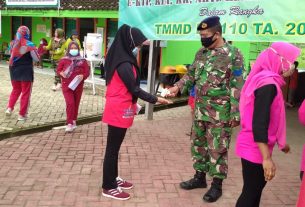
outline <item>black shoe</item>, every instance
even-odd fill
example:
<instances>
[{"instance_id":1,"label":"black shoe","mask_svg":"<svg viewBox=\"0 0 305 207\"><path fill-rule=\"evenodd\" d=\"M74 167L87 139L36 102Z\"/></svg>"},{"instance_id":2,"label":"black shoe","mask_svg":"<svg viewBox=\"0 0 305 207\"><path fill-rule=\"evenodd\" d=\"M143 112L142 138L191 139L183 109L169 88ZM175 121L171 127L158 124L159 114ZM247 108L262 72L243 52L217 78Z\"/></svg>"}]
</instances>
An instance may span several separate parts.
<instances>
[{"instance_id":1,"label":"black shoe","mask_svg":"<svg viewBox=\"0 0 305 207\"><path fill-rule=\"evenodd\" d=\"M204 199L205 201L210 203L213 202L217 201L222 195L222 187L223 186L219 185L212 184L211 187L203 197L203 201Z\"/></svg>"},{"instance_id":2,"label":"black shoe","mask_svg":"<svg viewBox=\"0 0 305 207\"><path fill-rule=\"evenodd\" d=\"M206 178L206 174L202 172L196 172L196 173L193 178L187 181L181 182L180 185L181 188L187 190L189 190L197 188L205 188L207 187Z\"/></svg>"}]
</instances>

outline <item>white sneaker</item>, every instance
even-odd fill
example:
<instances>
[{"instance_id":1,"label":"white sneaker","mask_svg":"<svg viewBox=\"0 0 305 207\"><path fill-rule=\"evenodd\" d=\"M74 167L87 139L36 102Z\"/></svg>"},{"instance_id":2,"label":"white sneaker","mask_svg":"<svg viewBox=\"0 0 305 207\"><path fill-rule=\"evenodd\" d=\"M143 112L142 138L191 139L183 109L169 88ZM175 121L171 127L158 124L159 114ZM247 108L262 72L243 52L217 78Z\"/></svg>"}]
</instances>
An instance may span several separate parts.
<instances>
[{"instance_id":1,"label":"white sneaker","mask_svg":"<svg viewBox=\"0 0 305 207\"><path fill-rule=\"evenodd\" d=\"M73 132L74 128L73 130L73 125L72 124L68 124L66 127L65 132Z\"/></svg>"},{"instance_id":2,"label":"white sneaker","mask_svg":"<svg viewBox=\"0 0 305 207\"><path fill-rule=\"evenodd\" d=\"M76 121L73 121L73 125L71 126L73 126L73 130L77 128Z\"/></svg>"},{"instance_id":3,"label":"white sneaker","mask_svg":"<svg viewBox=\"0 0 305 207\"><path fill-rule=\"evenodd\" d=\"M62 84L58 83L55 88L55 90L60 90L61 89L61 85Z\"/></svg>"},{"instance_id":4,"label":"white sneaker","mask_svg":"<svg viewBox=\"0 0 305 207\"><path fill-rule=\"evenodd\" d=\"M8 108L7 108L5 112L6 116L11 116L12 114L12 109Z\"/></svg>"},{"instance_id":5,"label":"white sneaker","mask_svg":"<svg viewBox=\"0 0 305 207\"><path fill-rule=\"evenodd\" d=\"M20 121L25 121L27 118L27 116L22 116L20 114L17 120Z\"/></svg>"},{"instance_id":6,"label":"white sneaker","mask_svg":"<svg viewBox=\"0 0 305 207\"><path fill-rule=\"evenodd\" d=\"M50 88L54 91L56 91L56 85L54 85Z\"/></svg>"}]
</instances>

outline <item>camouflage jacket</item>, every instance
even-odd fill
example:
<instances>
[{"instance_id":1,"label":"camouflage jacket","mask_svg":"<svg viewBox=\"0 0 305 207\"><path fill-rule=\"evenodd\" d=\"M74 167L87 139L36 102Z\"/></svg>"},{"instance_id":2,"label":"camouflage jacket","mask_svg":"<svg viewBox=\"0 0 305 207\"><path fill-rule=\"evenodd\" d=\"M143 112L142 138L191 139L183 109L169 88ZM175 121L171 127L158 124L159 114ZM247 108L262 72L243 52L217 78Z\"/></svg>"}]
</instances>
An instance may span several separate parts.
<instances>
[{"instance_id":1,"label":"camouflage jacket","mask_svg":"<svg viewBox=\"0 0 305 207\"><path fill-rule=\"evenodd\" d=\"M244 82L243 77L244 67L242 54L238 49L226 43L223 47L210 50L202 48L197 52L195 59L188 72L184 75L182 79L175 84L178 86L182 93L186 93L195 84L196 97L195 102L195 120L207 121L213 123L220 122L228 122L232 120L240 121L239 110L239 104L240 92Z\"/></svg>"}]
</instances>

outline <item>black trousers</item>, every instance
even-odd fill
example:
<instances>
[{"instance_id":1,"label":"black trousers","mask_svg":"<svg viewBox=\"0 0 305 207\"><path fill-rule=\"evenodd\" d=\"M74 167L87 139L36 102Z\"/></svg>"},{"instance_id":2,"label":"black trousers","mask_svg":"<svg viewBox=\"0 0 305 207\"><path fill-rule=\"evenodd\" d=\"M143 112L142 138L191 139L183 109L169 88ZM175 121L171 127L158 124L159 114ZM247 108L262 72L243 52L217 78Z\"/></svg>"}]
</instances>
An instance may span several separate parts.
<instances>
[{"instance_id":1,"label":"black trousers","mask_svg":"<svg viewBox=\"0 0 305 207\"><path fill-rule=\"evenodd\" d=\"M113 127L115 126L108 125L108 129L107 142L106 149L103 166L103 183L102 188L107 190L117 188L116 176L117 178L118 176L118 157L120 148L125 136L127 129L125 128Z\"/></svg>"},{"instance_id":2,"label":"black trousers","mask_svg":"<svg viewBox=\"0 0 305 207\"><path fill-rule=\"evenodd\" d=\"M244 159L241 159L242 164L242 168L243 180L244 183L241 195L237 201L236 207L259 207L262 192L267 182L265 181L264 172L262 165L263 164L259 164L253 163Z\"/></svg>"}]
</instances>

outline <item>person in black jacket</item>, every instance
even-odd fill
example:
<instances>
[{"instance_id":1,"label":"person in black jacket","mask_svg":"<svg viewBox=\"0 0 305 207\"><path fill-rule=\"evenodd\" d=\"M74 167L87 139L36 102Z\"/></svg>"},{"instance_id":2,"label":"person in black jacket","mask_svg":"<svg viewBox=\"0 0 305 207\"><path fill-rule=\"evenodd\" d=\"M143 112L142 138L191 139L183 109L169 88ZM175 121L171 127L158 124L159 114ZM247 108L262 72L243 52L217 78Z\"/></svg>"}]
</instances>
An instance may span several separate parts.
<instances>
[{"instance_id":1,"label":"person in black jacket","mask_svg":"<svg viewBox=\"0 0 305 207\"><path fill-rule=\"evenodd\" d=\"M10 96L6 112L7 117L11 115L15 105L21 94L20 103L20 108L18 120L23 121L27 119L28 110L34 77L33 65L33 61L37 62L39 61L39 57L36 46L29 40L30 36L30 30L25 26L20 26L17 31L15 39L11 49L11 56L9 62L9 67L11 82L13 88Z\"/></svg>"}]
</instances>

